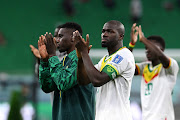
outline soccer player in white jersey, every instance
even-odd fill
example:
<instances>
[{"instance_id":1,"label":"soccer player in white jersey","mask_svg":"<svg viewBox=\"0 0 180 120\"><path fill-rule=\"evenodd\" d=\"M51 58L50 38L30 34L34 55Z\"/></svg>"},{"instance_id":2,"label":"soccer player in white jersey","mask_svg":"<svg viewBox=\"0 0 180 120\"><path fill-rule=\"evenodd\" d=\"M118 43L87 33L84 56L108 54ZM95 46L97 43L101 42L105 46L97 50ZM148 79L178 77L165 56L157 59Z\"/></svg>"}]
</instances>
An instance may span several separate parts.
<instances>
[{"instance_id":1,"label":"soccer player in white jersey","mask_svg":"<svg viewBox=\"0 0 180 120\"><path fill-rule=\"evenodd\" d=\"M94 66L88 54L89 38L88 34L86 37L87 41L82 38L77 31L72 35L77 43L76 45L78 57L78 78L79 84L84 85L91 83L97 88L96 97L96 109L95 120L132 120L132 117L130 107L130 93L132 80L135 70L135 64L134 57L130 50L123 46L123 40L125 31L124 26L120 21L112 20L105 23L103 27L101 37L101 41L102 47L106 47L109 53L101 59L98 64Z\"/></svg>"},{"instance_id":2,"label":"soccer player in white jersey","mask_svg":"<svg viewBox=\"0 0 180 120\"><path fill-rule=\"evenodd\" d=\"M147 38L145 38L143 33L141 29L141 26L137 27L134 23L131 30L131 41L129 45L130 46L130 50L132 51L134 46L137 41L138 31L139 33L139 39L145 46L146 52L146 56L148 60L147 62L137 63L136 62L136 66L135 75L142 75L141 86L141 98L142 112L142 116L143 120L175 120L173 105L172 100L172 94L174 86L175 85L178 72L179 68L177 63L174 59L167 56L163 53L165 48L165 42L163 38L159 36L151 36Z\"/></svg>"}]
</instances>

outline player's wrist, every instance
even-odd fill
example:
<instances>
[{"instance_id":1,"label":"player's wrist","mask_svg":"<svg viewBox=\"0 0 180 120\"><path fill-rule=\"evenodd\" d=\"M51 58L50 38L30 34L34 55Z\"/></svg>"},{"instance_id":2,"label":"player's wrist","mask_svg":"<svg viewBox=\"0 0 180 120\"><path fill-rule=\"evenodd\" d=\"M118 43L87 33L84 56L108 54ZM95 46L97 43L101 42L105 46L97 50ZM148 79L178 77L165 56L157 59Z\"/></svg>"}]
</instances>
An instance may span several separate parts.
<instances>
[{"instance_id":1,"label":"player's wrist","mask_svg":"<svg viewBox=\"0 0 180 120\"><path fill-rule=\"evenodd\" d=\"M81 55L84 54L88 54L88 50L87 49L83 49L85 50L81 51Z\"/></svg>"},{"instance_id":2,"label":"player's wrist","mask_svg":"<svg viewBox=\"0 0 180 120\"><path fill-rule=\"evenodd\" d=\"M139 39L141 43L142 41L142 43L146 42L146 38L144 37L143 37Z\"/></svg>"},{"instance_id":3,"label":"player's wrist","mask_svg":"<svg viewBox=\"0 0 180 120\"><path fill-rule=\"evenodd\" d=\"M77 58L80 59L82 59L82 56L78 54L77 53Z\"/></svg>"},{"instance_id":4,"label":"player's wrist","mask_svg":"<svg viewBox=\"0 0 180 120\"><path fill-rule=\"evenodd\" d=\"M48 62L48 58L41 58L40 60L44 62Z\"/></svg>"},{"instance_id":5,"label":"player's wrist","mask_svg":"<svg viewBox=\"0 0 180 120\"><path fill-rule=\"evenodd\" d=\"M49 58L50 58L54 56L56 56L56 54L49 54Z\"/></svg>"},{"instance_id":6,"label":"player's wrist","mask_svg":"<svg viewBox=\"0 0 180 120\"><path fill-rule=\"evenodd\" d=\"M135 43L131 42L129 44L129 48L134 48L135 47Z\"/></svg>"},{"instance_id":7,"label":"player's wrist","mask_svg":"<svg viewBox=\"0 0 180 120\"><path fill-rule=\"evenodd\" d=\"M76 49L76 54L78 59L81 59L82 58L81 54L77 49L76 47L75 51Z\"/></svg>"}]
</instances>

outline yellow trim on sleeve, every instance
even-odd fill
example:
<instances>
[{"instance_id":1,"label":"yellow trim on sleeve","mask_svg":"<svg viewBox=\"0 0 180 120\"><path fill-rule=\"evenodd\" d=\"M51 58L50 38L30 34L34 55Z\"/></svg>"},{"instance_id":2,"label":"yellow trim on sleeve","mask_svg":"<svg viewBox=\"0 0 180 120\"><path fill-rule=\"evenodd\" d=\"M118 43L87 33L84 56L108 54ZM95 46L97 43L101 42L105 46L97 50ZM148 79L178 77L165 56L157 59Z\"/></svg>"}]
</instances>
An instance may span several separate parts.
<instances>
[{"instance_id":1,"label":"yellow trim on sleeve","mask_svg":"<svg viewBox=\"0 0 180 120\"><path fill-rule=\"evenodd\" d=\"M104 58L101 65L100 71L102 71L102 70L105 66L106 65L105 58L107 57L104 57Z\"/></svg>"},{"instance_id":2,"label":"yellow trim on sleeve","mask_svg":"<svg viewBox=\"0 0 180 120\"><path fill-rule=\"evenodd\" d=\"M171 59L169 57L169 63L168 67L164 68L167 69L171 66Z\"/></svg>"},{"instance_id":3,"label":"yellow trim on sleeve","mask_svg":"<svg viewBox=\"0 0 180 120\"><path fill-rule=\"evenodd\" d=\"M138 65L136 63L137 72L138 70L138 76L140 73L140 69Z\"/></svg>"}]
</instances>

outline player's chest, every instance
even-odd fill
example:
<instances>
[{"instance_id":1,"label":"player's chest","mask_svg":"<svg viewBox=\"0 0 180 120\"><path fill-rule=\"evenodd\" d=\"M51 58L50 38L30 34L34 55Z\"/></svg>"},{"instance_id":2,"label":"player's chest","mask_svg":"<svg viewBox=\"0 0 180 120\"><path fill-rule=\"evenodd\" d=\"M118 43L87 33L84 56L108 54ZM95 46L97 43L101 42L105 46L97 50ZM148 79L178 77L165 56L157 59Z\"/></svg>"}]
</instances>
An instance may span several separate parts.
<instances>
[{"instance_id":1,"label":"player's chest","mask_svg":"<svg viewBox=\"0 0 180 120\"><path fill-rule=\"evenodd\" d=\"M145 66L143 70L143 76L145 83L148 83L153 80L158 78L160 76L162 68L162 64L157 65L153 67L151 67L153 66L149 64Z\"/></svg>"}]
</instances>

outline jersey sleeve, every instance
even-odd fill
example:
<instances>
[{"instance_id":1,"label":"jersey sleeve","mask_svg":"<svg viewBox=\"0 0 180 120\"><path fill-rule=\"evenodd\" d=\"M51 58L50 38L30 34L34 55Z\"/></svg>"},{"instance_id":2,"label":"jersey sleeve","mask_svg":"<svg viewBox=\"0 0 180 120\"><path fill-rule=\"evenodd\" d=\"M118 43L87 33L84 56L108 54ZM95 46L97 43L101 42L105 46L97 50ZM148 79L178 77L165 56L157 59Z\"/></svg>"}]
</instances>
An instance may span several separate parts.
<instances>
[{"instance_id":1,"label":"jersey sleeve","mask_svg":"<svg viewBox=\"0 0 180 120\"><path fill-rule=\"evenodd\" d=\"M39 70L39 78L40 86L43 91L47 93L51 92L55 90L56 86L54 82L51 77L50 73L50 69L48 63L49 62L44 62L40 61Z\"/></svg>"},{"instance_id":2,"label":"jersey sleeve","mask_svg":"<svg viewBox=\"0 0 180 120\"><path fill-rule=\"evenodd\" d=\"M95 68L100 71L101 68L101 64L104 58L104 57L95 65L94 66Z\"/></svg>"},{"instance_id":3,"label":"jersey sleeve","mask_svg":"<svg viewBox=\"0 0 180 120\"><path fill-rule=\"evenodd\" d=\"M108 74L111 79L111 80L115 78L119 75L121 75L126 68L127 68L128 64L128 63L127 59L122 56L118 54L117 55L116 54L114 58L111 58L113 59L109 62L108 62L102 70L102 72L104 72Z\"/></svg>"},{"instance_id":4,"label":"jersey sleeve","mask_svg":"<svg viewBox=\"0 0 180 120\"><path fill-rule=\"evenodd\" d=\"M142 63L137 63L135 64L136 68L134 68L138 71L138 75L142 75L143 74L143 70L146 64L147 66L148 62L140 62Z\"/></svg>"},{"instance_id":5,"label":"jersey sleeve","mask_svg":"<svg viewBox=\"0 0 180 120\"><path fill-rule=\"evenodd\" d=\"M50 73L53 80L57 86L58 89L62 91L65 91L69 89L77 84L77 62L75 59L74 61L72 60L70 64L68 65L70 66L65 67L63 66L63 62L60 62L57 56L54 56L50 58L49 61Z\"/></svg>"},{"instance_id":6,"label":"jersey sleeve","mask_svg":"<svg viewBox=\"0 0 180 120\"><path fill-rule=\"evenodd\" d=\"M166 68L165 69L167 74L169 74L177 76L179 69L179 67L177 61L172 58L169 58L170 62L169 60L169 66Z\"/></svg>"}]
</instances>

